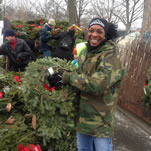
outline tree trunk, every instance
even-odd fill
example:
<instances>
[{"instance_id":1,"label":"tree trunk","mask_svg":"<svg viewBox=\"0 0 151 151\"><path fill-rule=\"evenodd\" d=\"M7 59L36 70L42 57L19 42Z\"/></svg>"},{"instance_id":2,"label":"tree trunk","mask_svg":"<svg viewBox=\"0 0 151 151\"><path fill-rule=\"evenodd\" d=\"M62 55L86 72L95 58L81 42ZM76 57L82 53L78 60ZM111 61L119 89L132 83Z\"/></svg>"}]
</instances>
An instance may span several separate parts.
<instances>
[{"instance_id":1,"label":"tree trunk","mask_svg":"<svg viewBox=\"0 0 151 151\"><path fill-rule=\"evenodd\" d=\"M144 0L144 12L143 16L142 29L144 31L151 31L151 0Z\"/></svg>"},{"instance_id":2,"label":"tree trunk","mask_svg":"<svg viewBox=\"0 0 151 151\"><path fill-rule=\"evenodd\" d=\"M3 3L2 5L3 0L0 0L0 20L2 20L3 16Z\"/></svg>"},{"instance_id":3,"label":"tree trunk","mask_svg":"<svg viewBox=\"0 0 151 151\"><path fill-rule=\"evenodd\" d=\"M68 0L68 4L69 18L69 23L72 24L77 24L77 12L76 7L75 3L76 5L76 0Z\"/></svg>"}]
</instances>

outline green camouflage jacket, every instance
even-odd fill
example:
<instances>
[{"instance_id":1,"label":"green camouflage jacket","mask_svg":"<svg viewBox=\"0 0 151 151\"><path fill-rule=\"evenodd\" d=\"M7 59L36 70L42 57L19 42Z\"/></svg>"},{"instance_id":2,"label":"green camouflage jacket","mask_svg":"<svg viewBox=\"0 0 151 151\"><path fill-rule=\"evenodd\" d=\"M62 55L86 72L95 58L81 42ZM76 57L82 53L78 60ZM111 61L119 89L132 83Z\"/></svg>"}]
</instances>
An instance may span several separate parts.
<instances>
[{"instance_id":1,"label":"green camouflage jacket","mask_svg":"<svg viewBox=\"0 0 151 151\"><path fill-rule=\"evenodd\" d=\"M80 113L79 121L77 124L77 131L89 135L99 137L112 137L113 130L113 113L115 105L117 101L117 96L120 85L123 75L123 69L121 68L121 64L118 57L117 58L116 48L113 42L109 41L104 45L94 50L88 51L88 47L81 51L78 61L79 65L78 71L74 72L64 72L63 77L63 82L71 85L79 89L81 93L80 94Z\"/></svg>"}]
</instances>

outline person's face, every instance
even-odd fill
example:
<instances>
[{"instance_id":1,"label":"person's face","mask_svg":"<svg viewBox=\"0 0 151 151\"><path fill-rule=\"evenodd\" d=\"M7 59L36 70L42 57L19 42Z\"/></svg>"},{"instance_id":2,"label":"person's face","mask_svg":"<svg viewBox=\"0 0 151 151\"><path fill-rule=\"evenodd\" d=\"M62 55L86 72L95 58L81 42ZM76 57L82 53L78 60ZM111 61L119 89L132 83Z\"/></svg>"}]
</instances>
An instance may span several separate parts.
<instances>
[{"instance_id":1,"label":"person's face","mask_svg":"<svg viewBox=\"0 0 151 151\"><path fill-rule=\"evenodd\" d=\"M15 36L7 36L4 38L10 42L12 42L15 38Z\"/></svg>"},{"instance_id":2,"label":"person's face","mask_svg":"<svg viewBox=\"0 0 151 151\"><path fill-rule=\"evenodd\" d=\"M50 28L54 29L56 27L54 25L50 25Z\"/></svg>"},{"instance_id":3,"label":"person's face","mask_svg":"<svg viewBox=\"0 0 151 151\"><path fill-rule=\"evenodd\" d=\"M39 48L39 43L35 42L34 41L34 46L35 48Z\"/></svg>"},{"instance_id":4,"label":"person's face","mask_svg":"<svg viewBox=\"0 0 151 151\"><path fill-rule=\"evenodd\" d=\"M101 26L97 25L93 25L89 28L88 33L88 39L90 43L91 46L94 47L98 46L105 38L105 32L103 28Z\"/></svg>"}]
</instances>

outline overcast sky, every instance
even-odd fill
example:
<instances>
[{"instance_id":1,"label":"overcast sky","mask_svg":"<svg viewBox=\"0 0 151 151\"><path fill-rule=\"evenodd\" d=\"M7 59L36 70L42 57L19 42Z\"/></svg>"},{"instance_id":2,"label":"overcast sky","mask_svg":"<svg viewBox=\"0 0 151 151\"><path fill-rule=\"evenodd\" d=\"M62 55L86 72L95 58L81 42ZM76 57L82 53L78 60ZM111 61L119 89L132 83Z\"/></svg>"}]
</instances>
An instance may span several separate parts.
<instances>
[{"instance_id":1,"label":"overcast sky","mask_svg":"<svg viewBox=\"0 0 151 151\"><path fill-rule=\"evenodd\" d=\"M142 19L137 20L135 23L132 24L132 29L137 30L135 29L140 29L142 26ZM123 23L118 23L118 29L122 30L126 29Z\"/></svg>"}]
</instances>

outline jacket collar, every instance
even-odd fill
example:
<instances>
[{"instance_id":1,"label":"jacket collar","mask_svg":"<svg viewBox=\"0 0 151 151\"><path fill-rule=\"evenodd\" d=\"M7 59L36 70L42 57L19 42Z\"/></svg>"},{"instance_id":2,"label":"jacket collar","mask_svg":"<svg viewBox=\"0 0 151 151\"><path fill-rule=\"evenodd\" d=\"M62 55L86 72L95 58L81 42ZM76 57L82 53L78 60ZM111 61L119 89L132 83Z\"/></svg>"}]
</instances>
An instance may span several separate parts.
<instances>
[{"instance_id":1,"label":"jacket collar","mask_svg":"<svg viewBox=\"0 0 151 151\"><path fill-rule=\"evenodd\" d=\"M48 23L45 23L44 26L44 28L46 28L50 30L52 29L49 24L48 26Z\"/></svg>"},{"instance_id":2,"label":"jacket collar","mask_svg":"<svg viewBox=\"0 0 151 151\"><path fill-rule=\"evenodd\" d=\"M14 48L12 49L16 49L16 36L15 38L11 43L10 41L10 45Z\"/></svg>"},{"instance_id":3,"label":"jacket collar","mask_svg":"<svg viewBox=\"0 0 151 151\"><path fill-rule=\"evenodd\" d=\"M104 46L106 42L106 41L101 42L98 46L94 47L91 46L89 40L87 44L88 50L88 52L94 53L99 51L100 53L100 48Z\"/></svg>"}]
</instances>

